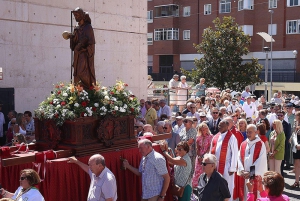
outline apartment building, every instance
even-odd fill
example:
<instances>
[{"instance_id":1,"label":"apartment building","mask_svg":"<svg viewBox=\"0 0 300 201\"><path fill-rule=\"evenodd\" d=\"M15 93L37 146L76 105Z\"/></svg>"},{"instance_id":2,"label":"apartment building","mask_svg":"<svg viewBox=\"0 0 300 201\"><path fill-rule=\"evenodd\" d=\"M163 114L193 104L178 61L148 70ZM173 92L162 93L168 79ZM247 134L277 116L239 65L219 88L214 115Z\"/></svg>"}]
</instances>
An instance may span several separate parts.
<instances>
[{"instance_id":1,"label":"apartment building","mask_svg":"<svg viewBox=\"0 0 300 201\"><path fill-rule=\"evenodd\" d=\"M194 59L202 57L196 51L193 45L201 42L204 29L213 25L212 21L217 17L230 16L234 17L243 31L251 37L250 53L242 58L246 61L253 57L258 58L261 64L265 66L266 54L262 48L266 46L271 46L271 43L266 42L257 32L265 32L273 36L272 51L268 53L269 59L272 54L272 74L273 82L300 82L300 62L297 62L297 53L300 53L299 41L300 41L300 0L200 0L148 0L148 73L152 75L154 79L161 80L167 80L175 72L180 73L180 67L184 68L188 70L194 68ZM264 79L264 69L260 76ZM269 70L271 61L269 60Z\"/></svg>"}]
</instances>

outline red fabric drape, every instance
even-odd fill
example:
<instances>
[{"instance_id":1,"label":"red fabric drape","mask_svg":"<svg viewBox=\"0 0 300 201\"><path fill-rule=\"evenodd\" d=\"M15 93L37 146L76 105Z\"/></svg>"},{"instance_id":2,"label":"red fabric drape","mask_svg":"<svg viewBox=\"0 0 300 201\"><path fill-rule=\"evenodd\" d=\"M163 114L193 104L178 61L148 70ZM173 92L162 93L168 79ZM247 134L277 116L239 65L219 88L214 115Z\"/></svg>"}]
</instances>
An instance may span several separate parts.
<instances>
[{"instance_id":1,"label":"red fabric drape","mask_svg":"<svg viewBox=\"0 0 300 201\"><path fill-rule=\"evenodd\" d=\"M67 163L67 159L55 159L57 160L47 161L45 165L46 167L46 173L45 180L39 184L38 188L43 195L46 201L81 201L86 200L90 184L90 180L89 175L82 170L78 165ZM114 152L100 153L105 157L106 165L114 174L117 180L118 196L118 201L141 201L141 178L135 175L128 170L121 170L121 165L120 156L128 160L131 165L138 168L142 156L139 153L138 148L128 149ZM0 182L4 188L10 192L14 192L19 186L20 171L27 168L34 168L32 163L27 164L7 167L0 167L0 173L1 177ZM77 158L86 165L90 156ZM172 201L172 197L168 192L166 199L166 201ZM156 151L160 152L159 146L153 146ZM40 176L43 177L43 166L40 172Z\"/></svg>"}]
</instances>

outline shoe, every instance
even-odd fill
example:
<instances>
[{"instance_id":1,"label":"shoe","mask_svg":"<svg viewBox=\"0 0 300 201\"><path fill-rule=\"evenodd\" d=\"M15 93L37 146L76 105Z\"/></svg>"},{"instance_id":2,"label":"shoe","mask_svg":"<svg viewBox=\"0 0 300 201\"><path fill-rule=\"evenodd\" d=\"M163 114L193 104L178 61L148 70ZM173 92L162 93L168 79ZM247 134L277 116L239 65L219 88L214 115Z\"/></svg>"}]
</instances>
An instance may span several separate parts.
<instances>
[{"instance_id":1,"label":"shoe","mask_svg":"<svg viewBox=\"0 0 300 201\"><path fill-rule=\"evenodd\" d=\"M292 186L291 184L291 188L297 188L295 187L299 188L299 182L295 182Z\"/></svg>"},{"instance_id":2,"label":"shoe","mask_svg":"<svg viewBox=\"0 0 300 201\"><path fill-rule=\"evenodd\" d=\"M286 170L290 170L292 168L290 166L286 166L282 169Z\"/></svg>"}]
</instances>

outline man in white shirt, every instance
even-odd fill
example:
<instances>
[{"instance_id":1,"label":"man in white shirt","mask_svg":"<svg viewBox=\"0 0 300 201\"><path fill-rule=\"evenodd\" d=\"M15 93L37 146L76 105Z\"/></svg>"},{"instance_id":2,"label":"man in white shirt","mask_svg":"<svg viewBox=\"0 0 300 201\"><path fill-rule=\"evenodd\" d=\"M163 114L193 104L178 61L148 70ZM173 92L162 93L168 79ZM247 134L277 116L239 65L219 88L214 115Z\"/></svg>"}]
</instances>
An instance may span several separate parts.
<instances>
[{"instance_id":1,"label":"man in white shirt","mask_svg":"<svg viewBox=\"0 0 300 201\"><path fill-rule=\"evenodd\" d=\"M267 156L266 149L265 145L261 140L256 134L257 128L254 124L251 124L247 126L247 137L246 141L242 142L241 147L239 152L238 163L238 170L237 174L240 176L240 180L243 185L240 185L241 190L239 192L243 193L243 195L239 195L240 197L240 201L243 197L245 201L247 199L248 187L247 189L246 184L249 180L250 178L250 168L251 166L255 166L255 176L259 176L263 177L264 173L268 170L267 163ZM257 192L253 192L256 196L257 196ZM258 182L255 179L254 182Z\"/></svg>"},{"instance_id":2,"label":"man in white shirt","mask_svg":"<svg viewBox=\"0 0 300 201\"><path fill-rule=\"evenodd\" d=\"M162 99L159 101L160 109L161 107L161 111L160 115L165 114L167 115L168 119L170 119L172 115L171 108L167 105L166 104L166 100Z\"/></svg>"},{"instance_id":3,"label":"man in white shirt","mask_svg":"<svg viewBox=\"0 0 300 201\"><path fill-rule=\"evenodd\" d=\"M242 108L243 110L246 114L246 118L252 118L252 120L255 120L256 109L256 105L255 104L251 102L251 98L249 95L246 99L246 101L243 105Z\"/></svg>"},{"instance_id":4,"label":"man in white shirt","mask_svg":"<svg viewBox=\"0 0 300 201\"><path fill-rule=\"evenodd\" d=\"M217 171L226 179L228 183L228 187L230 191L231 197L229 200L231 201L233 200L234 178L234 172L236 172L237 163L238 155L238 146L236 137L235 137L229 129L229 124L227 120L223 120L218 125L219 129L219 133L214 136L211 143L210 149L210 153L215 155L217 158L218 162L217 167Z\"/></svg>"},{"instance_id":5,"label":"man in white shirt","mask_svg":"<svg viewBox=\"0 0 300 201\"><path fill-rule=\"evenodd\" d=\"M78 160L74 157L70 157L68 163L74 163L81 167L85 172L89 174L91 181L88 196L87 201L116 201L117 199L117 189L116 180L114 174L107 168L105 164L105 160L103 156L99 154L94 154L89 160L88 165L85 164Z\"/></svg>"},{"instance_id":6,"label":"man in white shirt","mask_svg":"<svg viewBox=\"0 0 300 201\"><path fill-rule=\"evenodd\" d=\"M177 101L177 95L176 95L179 82L178 79L179 81L179 76L176 74L174 74L172 79L169 82L169 87L168 85L170 97L170 105L172 110L175 105L176 107Z\"/></svg>"}]
</instances>

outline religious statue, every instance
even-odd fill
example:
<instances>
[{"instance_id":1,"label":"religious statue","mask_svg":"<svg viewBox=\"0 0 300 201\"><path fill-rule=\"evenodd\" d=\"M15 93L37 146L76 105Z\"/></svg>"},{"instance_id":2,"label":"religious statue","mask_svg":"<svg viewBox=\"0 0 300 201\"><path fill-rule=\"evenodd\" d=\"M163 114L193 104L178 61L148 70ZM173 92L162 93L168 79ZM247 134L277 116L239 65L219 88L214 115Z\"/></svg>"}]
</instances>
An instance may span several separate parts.
<instances>
[{"instance_id":1,"label":"religious statue","mask_svg":"<svg viewBox=\"0 0 300 201\"><path fill-rule=\"evenodd\" d=\"M73 75L75 84L80 84L84 89L88 89L96 83L94 63L95 45L95 39L93 29L91 25L91 20L88 13L83 11L82 9L78 7L72 11L76 21L79 25L75 27L73 33L70 33L66 31L63 34L64 39L70 39L70 47L73 52L74 50L74 57L72 66L74 67L74 71Z\"/></svg>"}]
</instances>

